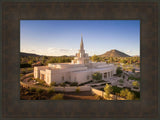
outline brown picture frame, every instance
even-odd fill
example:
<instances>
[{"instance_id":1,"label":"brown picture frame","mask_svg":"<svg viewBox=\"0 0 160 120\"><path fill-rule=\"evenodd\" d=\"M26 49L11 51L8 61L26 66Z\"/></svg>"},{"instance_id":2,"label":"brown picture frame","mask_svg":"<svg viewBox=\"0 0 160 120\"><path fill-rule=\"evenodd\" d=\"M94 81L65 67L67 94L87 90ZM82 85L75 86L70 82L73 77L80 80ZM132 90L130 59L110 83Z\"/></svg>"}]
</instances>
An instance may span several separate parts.
<instances>
[{"instance_id":1,"label":"brown picture frame","mask_svg":"<svg viewBox=\"0 0 160 120\"><path fill-rule=\"evenodd\" d=\"M5 118L127 118L154 118L158 117L158 4L155 2L4 2L2 5L2 54L2 117ZM19 78L20 48L20 20L47 20L51 19L60 20L124 20L141 20L140 30L141 28L140 39L141 79L141 93L140 100L128 101L106 101L76 100L64 100L60 101L56 100L20 100Z\"/></svg>"}]
</instances>

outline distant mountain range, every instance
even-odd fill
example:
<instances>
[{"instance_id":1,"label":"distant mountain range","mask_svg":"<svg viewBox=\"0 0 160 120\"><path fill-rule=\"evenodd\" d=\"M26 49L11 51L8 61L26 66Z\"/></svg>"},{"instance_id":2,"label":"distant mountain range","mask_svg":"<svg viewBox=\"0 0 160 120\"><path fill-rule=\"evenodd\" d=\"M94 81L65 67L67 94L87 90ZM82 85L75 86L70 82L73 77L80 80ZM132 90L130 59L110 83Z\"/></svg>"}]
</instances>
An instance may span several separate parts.
<instances>
[{"instance_id":1,"label":"distant mountain range","mask_svg":"<svg viewBox=\"0 0 160 120\"><path fill-rule=\"evenodd\" d=\"M43 56L41 55L34 54L32 53L28 53L20 52L20 56L24 57L27 56L32 56L36 57L39 56Z\"/></svg>"},{"instance_id":2,"label":"distant mountain range","mask_svg":"<svg viewBox=\"0 0 160 120\"><path fill-rule=\"evenodd\" d=\"M112 50L108 51L105 53L101 55L98 56L105 57L132 57L122 52L115 49Z\"/></svg>"},{"instance_id":3,"label":"distant mountain range","mask_svg":"<svg viewBox=\"0 0 160 120\"><path fill-rule=\"evenodd\" d=\"M101 55L99 55L97 56L104 57L132 57L122 52L115 49L112 50L108 51L105 53ZM20 52L20 55L24 57L25 56L34 56L36 57L41 56L45 56L43 55L39 55L31 53L28 53ZM72 54L70 57L74 57ZM67 57L67 55L62 55L65 56ZM52 56L55 57L57 56Z\"/></svg>"},{"instance_id":4,"label":"distant mountain range","mask_svg":"<svg viewBox=\"0 0 160 120\"><path fill-rule=\"evenodd\" d=\"M20 56L24 57L31 56L37 57L40 56L38 57L44 56L48 56L46 55L40 55L32 53L30 53L20 52ZM63 55L64 58L65 57L75 57L73 55L67 56L68 55ZM49 56L52 57L62 57L62 56Z\"/></svg>"}]
</instances>

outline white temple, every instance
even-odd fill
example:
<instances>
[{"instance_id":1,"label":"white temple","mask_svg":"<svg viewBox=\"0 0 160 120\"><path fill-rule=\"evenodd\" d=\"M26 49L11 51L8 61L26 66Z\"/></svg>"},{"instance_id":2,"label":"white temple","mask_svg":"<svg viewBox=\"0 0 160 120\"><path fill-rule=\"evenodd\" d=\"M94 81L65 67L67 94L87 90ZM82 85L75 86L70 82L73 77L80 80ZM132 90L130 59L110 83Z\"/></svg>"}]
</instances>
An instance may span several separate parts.
<instances>
[{"instance_id":1,"label":"white temple","mask_svg":"<svg viewBox=\"0 0 160 120\"><path fill-rule=\"evenodd\" d=\"M87 53L85 53L83 41L83 37L81 35L81 41L79 53L76 54L76 58L75 56L71 63L49 63L48 66L38 66L34 67L34 77L36 78L40 78L40 79L45 81L46 83L50 85L53 82L58 83L62 83L66 81L71 82L77 82L78 84L92 80L92 74L96 73L94 72L98 72L102 73L102 80L105 80L113 76L116 72L116 66L115 66L112 64L107 64L104 62L99 62L95 63L90 61Z\"/></svg>"}]
</instances>

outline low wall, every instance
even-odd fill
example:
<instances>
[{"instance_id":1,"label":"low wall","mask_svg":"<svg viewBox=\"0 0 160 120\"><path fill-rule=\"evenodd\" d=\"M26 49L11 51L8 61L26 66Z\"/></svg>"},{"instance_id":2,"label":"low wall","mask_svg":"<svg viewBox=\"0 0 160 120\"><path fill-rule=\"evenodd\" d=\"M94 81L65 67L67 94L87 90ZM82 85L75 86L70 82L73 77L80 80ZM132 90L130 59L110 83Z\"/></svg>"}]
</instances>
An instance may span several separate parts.
<instances>
[{"instance_id":1,"label":"low wall","mask_svg":"<svg viewBox=\"0 0 160 120\"><path fill-rule=\"evenodd\" d=\"M90 91L91 89L91 87L89 86L80 86L78 87L74 86L76 87L73 86L71 87L54 87L54 90L58 92L74 92L78 89L80 91Z\"/></svg>"},{"instance_id":2,"label":"low wall","mask_svg":"<svg viewBox=\"0 0 160 120\"><path fill-rule=\"evenodd\" d=\"M105 97L105 92L100 90L95 89L91 87L91 91L92 93L104 98L104 99L109 100L117 100L115 99L120 100L127 100L123 98L112 94L110 94L110 99L109 99Z\"/></svg>"},{"instance_id":3,"label":"low wall","mask_svg":"<svg viewBox=\"0 0 160 120\"><path fill-rule=\"evenodd\" d=\"M66 87L56 86L58 87L53 87L53 89L57 92L74 92L78 89L80 91L91 91L91 87L89 86L83 86L75 87L77 86ZM21 82L19 83L24 87L29 88L27 87L32 87L46 89L46 90L49 89L51 88L49 88L35 85L31 85Z\"/></svg>"},{"instance_id":4,"label":"low wall","mask_svg":"<svg viewBox=\"0 0 160 120\"><path fill-rule=\"evenodd\" d=\"M105 92L100 90L98 90L89 86L83 86L75 87L77 86L66 87L56 86L58 87L53 87L53 89L57 92L75 92L78 88L80 92L81 91L91 91L92 93L102 97L107 100L110 100L107 98L105 98ZM28 88L29 87L41 88L47 90L51 88L49 88L35 85L31 85L21 82L19 83L24 87ZM110 94L111 100L116 100L114 99L121 100L127 100L123 98L112 94Z\"/></svg>"}]
</instances>

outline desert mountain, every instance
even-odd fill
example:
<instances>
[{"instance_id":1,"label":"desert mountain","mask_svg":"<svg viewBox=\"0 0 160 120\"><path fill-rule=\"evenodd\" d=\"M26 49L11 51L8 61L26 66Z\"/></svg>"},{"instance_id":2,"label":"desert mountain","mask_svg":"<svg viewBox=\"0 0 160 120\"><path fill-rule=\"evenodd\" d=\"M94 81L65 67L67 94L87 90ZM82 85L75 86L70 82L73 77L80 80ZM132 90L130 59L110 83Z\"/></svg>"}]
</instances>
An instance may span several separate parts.
<instances>
[{"instance_id":1,"label":"desert mountain","mask_svg":"<svg viewBox=\"0 0 160 120\"><path fill-rule=\"evenodd\" d=\"M104 57L130 57L130 56L126 54L115 49L108 51L105 53L99 56Z\"/></svg>"}]
</instances>

